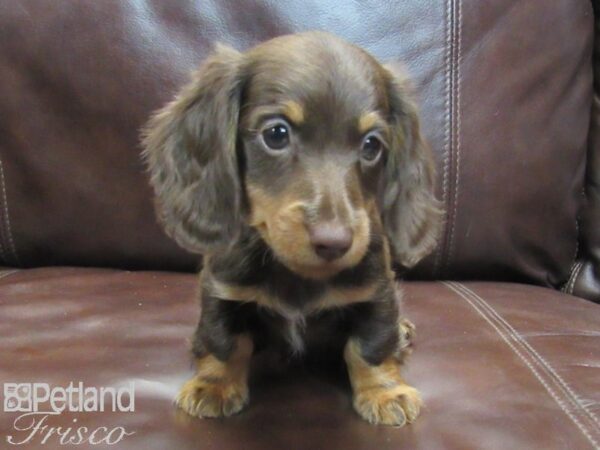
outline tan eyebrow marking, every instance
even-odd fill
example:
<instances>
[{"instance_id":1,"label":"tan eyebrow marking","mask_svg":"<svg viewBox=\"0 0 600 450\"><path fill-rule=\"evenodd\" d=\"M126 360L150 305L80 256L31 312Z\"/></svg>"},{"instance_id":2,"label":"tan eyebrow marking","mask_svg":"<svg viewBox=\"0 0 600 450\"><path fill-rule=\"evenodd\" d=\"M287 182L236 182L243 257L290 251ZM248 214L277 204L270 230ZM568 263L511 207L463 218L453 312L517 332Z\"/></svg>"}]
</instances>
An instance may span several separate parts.
<instances>
[{"instance_id":1,"label":"tan eyebrow marking","mask_svg":"<svg viewBox=\"0 0 600 450\"><path fill-rule=\"evenodd\" d=\"M385 126L385 122L378 112L372 111L373 112L366 113L360 116L358 123L358 129L360 134L364 134L370 130L379 126L379 127L384 128Z\"/></svg>"},{"instance_id":2,"label":"tan eyebrow marking","mask_svg":"<svg viewBox=\"0 0 600 450\"><path fill-rule=\"evenodd\" d=\"M304 114L304 110L302 106L298 103L292 100L290 100L283 103L283 109L284 113L295 125L299 125L303 123L305 118Z\"/></svg>"}]
</instances>

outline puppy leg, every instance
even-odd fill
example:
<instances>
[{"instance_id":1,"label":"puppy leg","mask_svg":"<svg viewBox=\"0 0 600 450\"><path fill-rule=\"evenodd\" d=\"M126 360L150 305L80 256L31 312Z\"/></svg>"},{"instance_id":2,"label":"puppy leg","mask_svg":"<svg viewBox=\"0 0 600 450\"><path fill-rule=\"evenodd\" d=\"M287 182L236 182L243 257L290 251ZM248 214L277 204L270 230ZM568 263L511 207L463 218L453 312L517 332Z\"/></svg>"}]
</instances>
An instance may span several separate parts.
<instances>
[{"instance_id":1,"label":"puppy leg","mask_svg":"<svg viewBox=\"0 0 600 450\"><path fill-rule=\"evenodd\" d=\"M194 337L193 349L196 365L196 375L184 384L176 399L176 404L190 415L201 417L223 417L230 416L240 411L248 403L248 372L253 350L253 340L236 322L237 316L231 309L235 302L221 300L203 293L201 318Z\"/></svg>"},{"instance_id":2,"label":"puppy leg","mask_svg":"<svg viewBox=\"0 0 600 450\"><path fill-rule=\"evenodd\" d=\"M395 324L388 321L385 315L391 313L389 306L375 305L374 312L357 334L351 337L345 346L344 355L353 391L353 407L366 420L373 424L401 426L414 421L419 414L422 404L421 398L417 390L406 383L400 375L400 369L403 358L406 354L414 328L411 322L398 320L397 315L391 314Z\"/></svg>"},{"instance_id":3,"label":"puppy leg","mask_svg":"<svg viewBox=\"0 0 600 450\"><path fill-rule=\"evenodd\" d=\"M196 359L197 371L193 378L187 381L179 392L176 402L178 406L192 416L205 417L225 417L238 413L247 403L249 398L247 380L248 370L253 348L252 340L246 335L241 335L236 338L235 348L227 360L222 361L211 353Z\"/></svg>"}]
</instances>

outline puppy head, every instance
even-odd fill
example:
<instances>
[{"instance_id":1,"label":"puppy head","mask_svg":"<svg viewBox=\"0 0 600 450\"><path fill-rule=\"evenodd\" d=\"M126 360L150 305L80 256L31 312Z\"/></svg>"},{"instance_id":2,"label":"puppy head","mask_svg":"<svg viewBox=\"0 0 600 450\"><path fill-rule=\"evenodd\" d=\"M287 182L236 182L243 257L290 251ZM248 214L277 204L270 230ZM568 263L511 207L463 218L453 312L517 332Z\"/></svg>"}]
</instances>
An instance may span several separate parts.
<instances>
[{"instance_id":1,"label":"puppy head","mask_svg":"<svg viewBox=\"0 0 600 450\"><path fill-rule=\"evenodd\" d=\"M435 244L440 214L433 193L433 165L430 153L420 137L416 110L409 100L405 80L382 66L364 51L328 34L311 32L280 37L264 43L242 54L226 47L218 47L174 101L157 113L146 128L144 139L145 153L156 195L158 216L169 234L183 247L196 252L213 252L234 242L245 225L256 229L280 261L293 271L305 277L323 279L357 264L366 253L373 234L387 234L397 261L409 268L429 252Z\"/></svg>"}]
</instances>

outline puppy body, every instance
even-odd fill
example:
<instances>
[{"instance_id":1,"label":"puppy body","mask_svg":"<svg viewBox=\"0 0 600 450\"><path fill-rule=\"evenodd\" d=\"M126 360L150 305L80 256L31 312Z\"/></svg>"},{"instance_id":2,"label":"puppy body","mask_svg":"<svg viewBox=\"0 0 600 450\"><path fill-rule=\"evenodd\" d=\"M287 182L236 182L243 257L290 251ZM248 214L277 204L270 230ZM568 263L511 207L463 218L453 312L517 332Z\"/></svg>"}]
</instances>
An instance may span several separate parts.
<instances>
[{"instance_id":1,"label":"puppy body","mask_svg":"<svg viewBox=\"0 0 600 450\"><path fill-rule=\"evenodd\" d=\"M177 404L192 415L213 417L234 414L248 402L247 369L252 352L272 344L299 354L306 347L332 345L344 355L353 388L355 410L372 423L401 425L416 418L421 403L417 392L403 381L398 371L413 327L401 318L392 262L410 267L431 251L436 241L440 212L433 194L433 161L420 136L416 110L408 97L405 78L384 67L364 51L326 33L312 32L275 38L244 53L221 47L199 69L193 82L151 120L145 132L144 145L157 202L158 217L169 234L183 247L204 254L204 268L200 277L202 312L192 345L199 372L182 390Z\"/></svg>"},{"instance_id":2,"label":"puppy body","mask_svg":"<svg viewBox=\"0 0 600 450\"><path fill-rule=\"evenodd\" d=\"M222 361L236 361L238 335L250 335L256 352L268 347L289 357L304 353L344 354L355 394L355 409L370 422L399 426L416 419L421 402L417 391L410 387L400 378L399 367L409 350L412 325L400 317L398 292L386 257L384 236L373 237L367 252L358 265L340 272L329 280L308 279L293 272L275 258L267 245L256 235L247 242L235 246L227 253L211 255L201 275L202 315L194 337L192 350L201 368L208 355ZM191 414L212 417L215 410L222 412L216 416L239 411L247 401L247 397L237 397L237 404L226 407L231 398L214 397L203 409L190 402L190 383L181 391L178 404ZM205 398L205 378L196 375L191 384L197 385L200 399ZM389 394L392 388L398 390L395 394ZM220 411L214 401L223 405Z\"/></svg>"}]
</instances>

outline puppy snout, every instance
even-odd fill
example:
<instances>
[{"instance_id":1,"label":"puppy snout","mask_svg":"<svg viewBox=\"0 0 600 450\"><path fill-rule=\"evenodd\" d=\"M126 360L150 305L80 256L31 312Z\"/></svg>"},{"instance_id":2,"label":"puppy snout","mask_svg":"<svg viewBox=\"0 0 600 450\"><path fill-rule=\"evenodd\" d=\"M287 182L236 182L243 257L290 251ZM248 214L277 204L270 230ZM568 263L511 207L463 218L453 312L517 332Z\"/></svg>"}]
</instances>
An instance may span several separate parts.
<instances>
[{"instance_id":1,"label":"puppy snout","mask_svg":"<svg viewBox=\"0 0 600 450\"><path fill-rule=\"evenodd\" d=\"M353 233L350 227L339 224L329 222L327 223L322 223L310 226L309 231L310 241L317 255L327 261L332 261L341 257L346 254L352 245L353 239Z\"/></svg>"}]
</instances>

